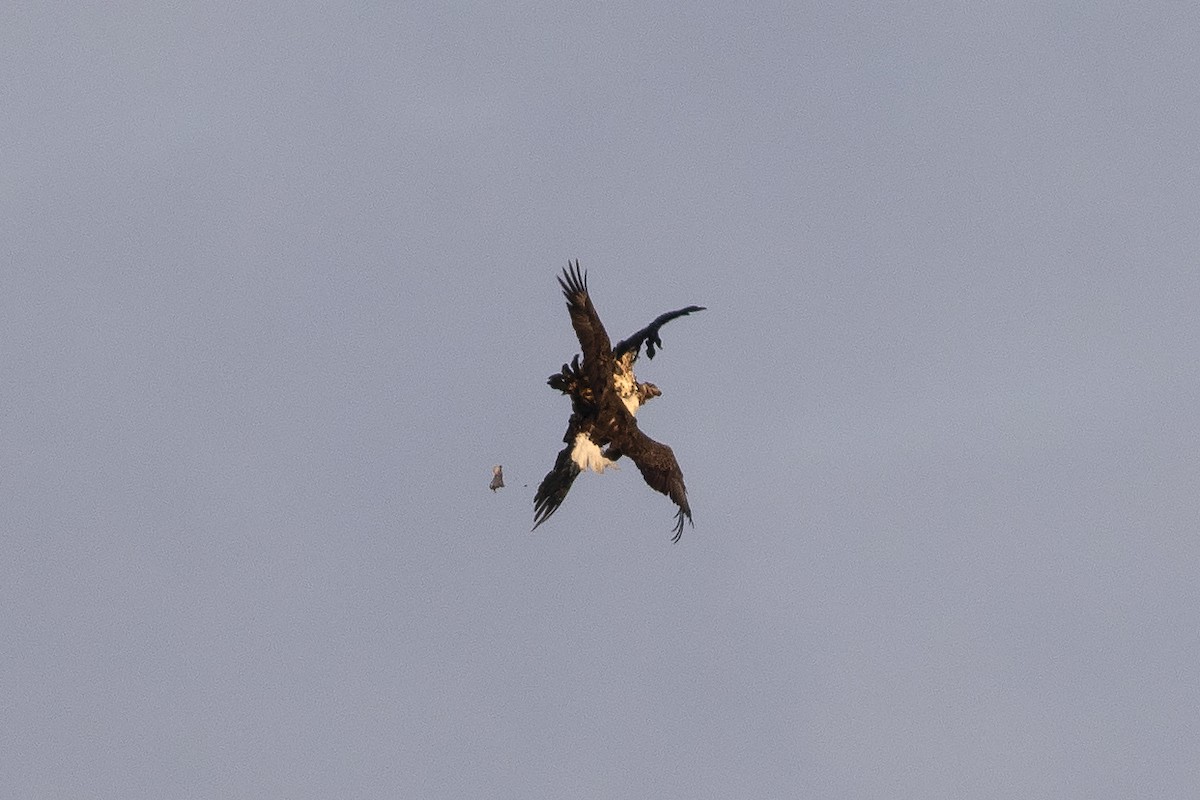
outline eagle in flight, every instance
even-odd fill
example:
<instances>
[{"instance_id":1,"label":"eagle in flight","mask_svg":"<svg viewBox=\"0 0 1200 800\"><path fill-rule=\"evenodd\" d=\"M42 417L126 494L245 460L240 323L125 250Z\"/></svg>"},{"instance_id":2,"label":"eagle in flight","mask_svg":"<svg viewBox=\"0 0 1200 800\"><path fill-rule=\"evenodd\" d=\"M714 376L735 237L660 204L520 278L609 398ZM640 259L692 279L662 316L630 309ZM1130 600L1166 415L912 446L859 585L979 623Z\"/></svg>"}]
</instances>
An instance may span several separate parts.
<instances>
[{"instance_id":1,"label":"eagle in flight","mask_svg":"<svg viewBox=\"0 0 1200 800\"><path fill-rule=\"evenodd\" d=\"M641 433L634 415L642 404L662 393L653 383L638 382L632 368L644 344L650 359L662 345L659 331L668 321L705 309L694 305L664 314L613 347L588 293L586 272L581 273L577 261L566 268L558 280L566 299L570 318L582 350L582 365L578 355L547 381L551 387L571 396L572 412L564 439L566 446L559 452L554 466L539 485L535 497L535 530L559 508L577 475L586 470L602 473L623 455L634 461L649 487L668 496L678 506L673 541L679 542L685 521L693 523L682 473L671 448Z\"/></svg>"}]
</instances>

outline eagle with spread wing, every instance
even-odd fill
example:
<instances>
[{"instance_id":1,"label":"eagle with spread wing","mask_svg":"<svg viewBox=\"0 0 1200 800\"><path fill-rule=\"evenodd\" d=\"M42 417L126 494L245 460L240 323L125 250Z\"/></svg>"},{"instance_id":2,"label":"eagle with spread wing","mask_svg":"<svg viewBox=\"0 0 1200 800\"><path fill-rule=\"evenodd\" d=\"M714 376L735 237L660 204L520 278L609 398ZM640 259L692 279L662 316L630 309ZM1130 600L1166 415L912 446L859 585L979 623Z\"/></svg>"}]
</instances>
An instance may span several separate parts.
<instances>
[{"instance_id":1,"label":"eagle with spread wing","mask_svg":"<svg viewBox=\"0 0 1200 800\"><path fill-rule=\"evenodd\" d=\"M659 329L669 321L705 309L694 305L664 314L613 347L588 293L586 272L581 272L577 261L566 268L558 280L566 299L571 321L582 350L582 365L578 355L547 381L550 386L572 397L572 412L564 439L566 446L559 452L554 466L541 482L535 495L535 530L559 508L577 475L586 470L602 473L624 455L635 463L649 487L668 496L678 506L673 541L679 542L685 521L693 523L682 473L671 448L641 433L634 415L642 404L662 393L653 383L638 382L632 368L644 345L650 359L662 345Z\"/></svg>"}]
</instances>

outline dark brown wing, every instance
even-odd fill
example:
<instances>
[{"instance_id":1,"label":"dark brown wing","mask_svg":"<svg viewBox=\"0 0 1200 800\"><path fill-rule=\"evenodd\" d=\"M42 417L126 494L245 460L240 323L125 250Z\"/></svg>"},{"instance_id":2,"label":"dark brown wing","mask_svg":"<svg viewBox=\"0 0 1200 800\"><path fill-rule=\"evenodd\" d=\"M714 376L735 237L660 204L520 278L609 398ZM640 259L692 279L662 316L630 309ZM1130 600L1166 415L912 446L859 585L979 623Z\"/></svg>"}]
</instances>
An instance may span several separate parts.
<instances>
[{"instance_id":1,"label":"dark brown wing","mask_svg":"<svg viewBox=\"0 0 1200 800\"><path fill-rule=\"evenodd\" d=\"M611 386L614 367L610 340L588 294L586 273L581 273L578 260L573 265L569 263L562 276L558 280L566 298L571 321L583 353L583 372L597 397Z\"/></svg>"},{"instance_id":2,"label":"dark brown wing","mask_svg":"<svg viewBox=\"0 0 1200 800\"><path fill-rule=\"evenodd\" d=\"M617 344L613 351L614 358L619 358L624 354L631 351L638 352L644 342L646 346L647 356L652 359L655 355L657 348L661 348L662 344L659 332L662 326L675 319L695 312L705 310L705 307L692 305L682 309L662 314L647 326Z\"/></svg>"},{"instance_id":3,"label":"dark brown wing","mask_svg":"<svg viewBox=\"0 0 1200 800\"><path fill-rule=\"evenodd\" d=\"M629 421L634 424L623 426L619 436L613 436L614 446L637 465L646 483L655 490L666 495L678 506L673 541L678 542L681 537L685 518L689 524L693 524L682 472L670 447L652 439L640 431L631 417Z\"/></svg>"},{"instance_id":4,"label":"dark brown wing","mask_svg":"<svg viewBox=\"0 0 1200 800\"><path fill-rule=\"evenodd\" d=\"M548 519L559 507L567 495L575 478L579 475L580 469L570 457L572 443L568 443L558 454L554 468L544 477L535 494L535 523L533 530Z\"/></svg>"}]
</instances>

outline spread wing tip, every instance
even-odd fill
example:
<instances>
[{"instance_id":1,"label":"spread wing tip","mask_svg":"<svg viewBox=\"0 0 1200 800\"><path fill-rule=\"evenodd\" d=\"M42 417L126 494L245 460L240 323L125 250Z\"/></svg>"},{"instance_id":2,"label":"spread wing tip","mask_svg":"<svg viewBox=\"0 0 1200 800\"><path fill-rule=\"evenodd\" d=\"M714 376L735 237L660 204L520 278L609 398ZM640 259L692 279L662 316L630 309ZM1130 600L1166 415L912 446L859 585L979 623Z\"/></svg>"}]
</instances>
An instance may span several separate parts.
<instances>
[{"instance_id":1,"label":"spread wing tip","mask_svg":"<svg viewBox=\"0 0 1200 800\"><path fill-rule=\"evenodd\" d=\"M678 543L681 539L684 527L684 518L694 529L694 524L690 510L683 507L680 507L676 514L676 523L673 527L675 534L672 539L672 543Z\"/></svg>"},{"instance_id":2,"label":"spread wing tip","mask_svg":"<svg viewBox=\"0 0 1200 800\"><path fill-rule=\"evenodd\" d=\"M558 454L555 465L546 475L537 489L534 502L535 522L531 532L535 530L555 513L564 501L573 482L580 472L579 468L570 458L571 446L569 445Z\"/></svg>"},{"instance_id":3,"label":"spread wing tip","mask_svg":"<svg viewBox=\"0 0 1200 800\"><path fill-rule=\"evenodd\" d=\"M568 266L563 271L563 276L558 278L559 283L568 299L573 295L586 294L588 290L587 283L587 271L581 271L578 259L573 262L568 261Z\"/></svg>"},{"instance_id":4,"label":"spread wing tip","mask_svg":"<svg viewBox=\"0 0 1200 800\"><path fill-rule=\"evenodd\" d=\"M535 507L535 524L531 529L531 533L537 529L542 524L548 520L558 509L561 503L552 504L549 502L544 502Z\"/></svg>"},{"instance_id":5,"label":"spread wing tip","mask_svg":"<svg viewBox=\"0 0 1200 800\"><path fill-rule=\"evenodd\" d=\"M561 504L561 499L558 503L553 502L553 498L542 498L535 507L535 524L531 529L531 533L550 518L558 509Z\"/></svg>"}]
</instances>

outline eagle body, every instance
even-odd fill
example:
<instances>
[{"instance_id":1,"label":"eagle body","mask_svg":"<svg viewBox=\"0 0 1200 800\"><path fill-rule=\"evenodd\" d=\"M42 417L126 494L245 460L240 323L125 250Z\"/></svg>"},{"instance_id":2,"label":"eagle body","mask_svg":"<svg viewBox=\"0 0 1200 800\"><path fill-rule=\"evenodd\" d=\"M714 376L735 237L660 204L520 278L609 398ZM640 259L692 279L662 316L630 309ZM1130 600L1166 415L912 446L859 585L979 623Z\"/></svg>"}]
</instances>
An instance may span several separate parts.
<instances>
[{"instance_id":1,"label":"eagle body","mask_svg":"<svg viewBox=\"0 0 1200 800\"><path fill-rule=\"evenodd\" d=\"M682 473L671 449L640 432L635 416L641 405L662 393L654 384L638 382L633 367L644 344L649 358L662 346L659 330L668 321L704 309L695 305L661 315L649 325L613 347L588 294L586 276L576 263L567 267L558 281L566 298L569 314L583 353L548 379L548 385L571 397L572 411L564 439L566 446L559 452L554 468L545 476L535 495L535 529L549 518L563 502L575 478L583 471L604 472L623 456L632 459L648 485L669 497L677 506L674 542L681 537L685 518L691 524L692 517Z\"/></svg>"}]
</instances>

